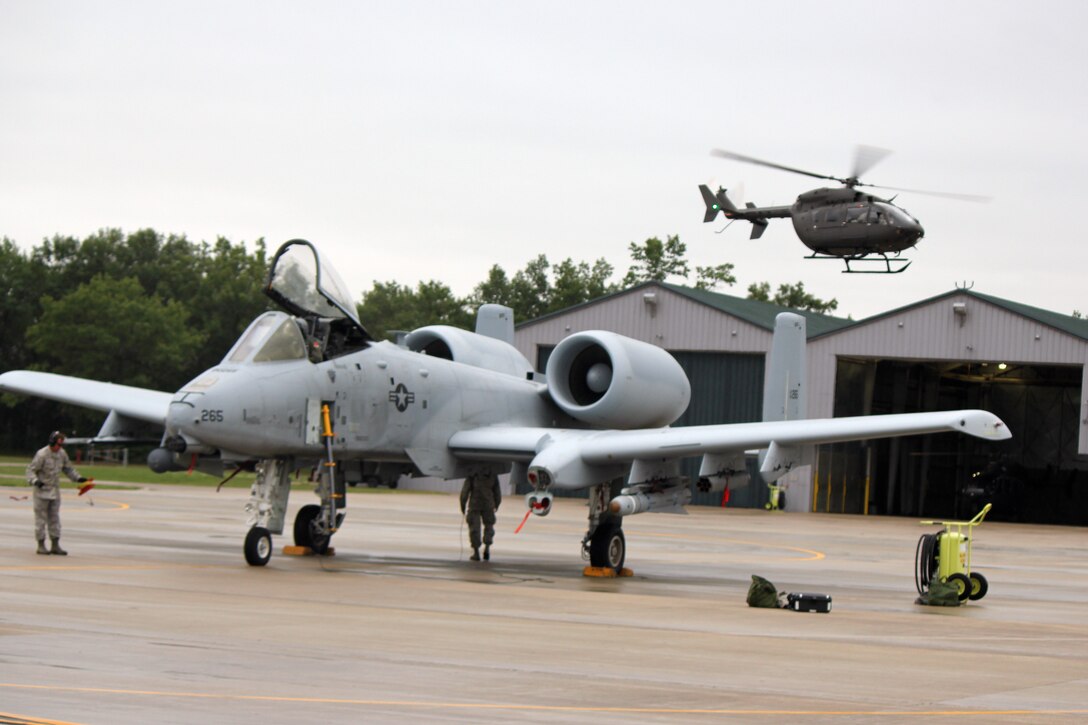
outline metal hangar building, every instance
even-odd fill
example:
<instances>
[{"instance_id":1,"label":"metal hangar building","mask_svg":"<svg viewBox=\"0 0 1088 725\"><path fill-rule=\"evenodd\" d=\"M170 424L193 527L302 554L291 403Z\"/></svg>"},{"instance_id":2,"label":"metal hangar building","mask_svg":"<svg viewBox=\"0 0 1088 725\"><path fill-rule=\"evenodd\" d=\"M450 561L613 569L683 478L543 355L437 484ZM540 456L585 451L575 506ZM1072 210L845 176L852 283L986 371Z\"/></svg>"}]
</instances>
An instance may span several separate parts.
<instances>
[{"instance_id":1,"label":"metal hangar building","mask_svg":"<svg viewBox=\"0 0 1088 725\"><path fill-rule=\"evenodd\" d=\"M986 502L994 503L992 518L1024 522L1088 524L1088 321L961 288L862 320L854 321L667 283L649 282L518 325L516 346L542 372L553 347L570 333L593 329L611 330L664 348L675 356L691 379L693 400L675 426L760 421L764 370L776 314L787 310L806 316L808 340L808 415L826 417L964 408L986 408L1001 417L1014 433L1011 441L994 444L959 435L935 435L820 446L813 466L791 472L783 483L787 510L969 518ZM769 492L757 479L755 484L730 494L730 506L763 506ZM694 493L694 504L721 505L721 495ZM698 463L692 461L685 472L694 480Z\"/></svg>"}]
</instances>

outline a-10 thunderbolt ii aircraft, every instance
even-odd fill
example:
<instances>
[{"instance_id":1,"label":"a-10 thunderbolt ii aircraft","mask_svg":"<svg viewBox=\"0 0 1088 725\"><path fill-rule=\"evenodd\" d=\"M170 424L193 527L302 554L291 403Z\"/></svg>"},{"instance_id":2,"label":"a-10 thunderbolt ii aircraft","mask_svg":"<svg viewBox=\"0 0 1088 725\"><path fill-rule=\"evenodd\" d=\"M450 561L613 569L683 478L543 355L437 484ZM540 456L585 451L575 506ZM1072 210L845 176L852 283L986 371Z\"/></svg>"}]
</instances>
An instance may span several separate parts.
<instances>
[{"instance_id":1,"label":"a-10 thunderbolt ii aircraft","mask_svg":"<svg viewBox=\"0 0 1088 725\"><path fill-rule=\"evenodd\" d=\"M691 498L690 484L678 471L681 458L702 456L698 486L712 490L746 483L745 450L761 450L761 474L770 481L804 461L813 444L955 430L994 441L1011 437L1000 419L986 411L968 410L830 419L804 419L804 318L785 312L777 321L764 404L765 422L669 428L687 407L691 387L679 364L663 349L610 332L585 330L568 336L555 347L542 378L513 346L513 320L508 308L488 304L480 309L476 333L446 326L427 326L408 333L403 346L372 339L359 321L343 282L310 242L295 240L283 244L272 260L265 292L285 310L266 312L255 320L221 361L173 394L39 372L13 371L0 375L0 390L39 396L110 412L97 439L117 440L161 430L161 445L148 458L153 471L196 469L221 476L226 468L254 468L258 474L246 507L250 523L243 550L250 565L266 565L272 553L272 535L283 533L292 472L316 471L318 503L303 506L294 520L294 542L323 554L346 516L346 483L380 478L390 482L404 473L457 479L475 471L506 472L531 485L526 504L533 514L547 515L555 490L589 489L588 524L581 551L598 573L621 572L626 557L623 517L647 511L679 511ZM611 481L625 480L619 495L611 496Z\"/></svg>"}]
</instances>

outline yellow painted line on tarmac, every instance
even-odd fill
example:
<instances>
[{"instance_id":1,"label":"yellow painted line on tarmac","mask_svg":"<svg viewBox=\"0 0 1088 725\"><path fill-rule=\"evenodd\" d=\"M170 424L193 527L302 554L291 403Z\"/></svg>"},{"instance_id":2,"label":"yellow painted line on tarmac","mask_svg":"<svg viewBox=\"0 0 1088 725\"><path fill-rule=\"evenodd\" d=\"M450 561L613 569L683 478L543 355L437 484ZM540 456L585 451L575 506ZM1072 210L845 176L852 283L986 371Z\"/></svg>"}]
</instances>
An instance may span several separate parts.
<instances>
[{"instance_id":1,"label":"yellow painted line on tarmac","mask_svg":"<svg viewBox=\"0 0 1088 725\"><path fill-rule=\"evenodd\" d=\"M610 713L619 714L779 716L885 716L908 717L997 716L1082 715L1088 714L1088 709L1011 709L1005 710L955 709L937 710L811 709L701 708L684 708L613 706L539 705L508 703L450 702L345 698L299 697L134 690L0 683L0 688L84 694L176 698L254 702L345 705L355 705L365 707L398 707L407 709L500 710L519 712Z\"/></svg>"},{"instance_id":2,"label":"yellow painted line on tarmac","mask_svg":"<svg viewBox=\"0 0 1088 725\"><path fill-rule=\"evenodd\" d=\"M741 544L762 548L779 549L799 553L805 555L800 557L790 557L789 560L812 561L826 559L826 554L822 552L803 548L771 543L725 538L694 535L639 532L640 536L719 543L723 542Z\"/></svg>"},{"instance_id":3,"label":"yellow painted line on tarmac","mask_svg":"<svg viewBox=\"0 0 1088 725\"><path fill-rule=\"evenodd\" d=\"M41 565L14 565L0 566L0 571L127 571L154 570L170 568L177 569L200 569L219 568L219 565L183 565L149 564L137 565L129 564L107 565L109 564L97 565L90 564L86 565L73 564L67 565L53 565L43 564Z\"/></svg>"},{"instance_id":4,"label":"yellow painted line on tarmac","mask_svg":"<svg viewBox=\"0 0 1088 725\"><path fill-rule=\"evenodd\" d=\"M39 718L30 716L0 712L0 725L78 725L67 721L63 721Z\"/></svg>"},{"instance_id":5,"label":"yellow painted line on tarmac","mask_svg":"<svg viewBox=\"0 0 1088 725\"><path fill-rule=\"evenodd\" d=\"M112 508L104 509L113 511L130 509L130 504L107 499L93 499L94 503L87 506L88 510L93 507L96 510L102 510L98 508L102 504L106 504ZM83 509L72 509L70 506L65 509L65 514L81 511ZM66 497L67 500L72 500L80 503L83 500L76 497Z\"/></svg>"}]
</instances>

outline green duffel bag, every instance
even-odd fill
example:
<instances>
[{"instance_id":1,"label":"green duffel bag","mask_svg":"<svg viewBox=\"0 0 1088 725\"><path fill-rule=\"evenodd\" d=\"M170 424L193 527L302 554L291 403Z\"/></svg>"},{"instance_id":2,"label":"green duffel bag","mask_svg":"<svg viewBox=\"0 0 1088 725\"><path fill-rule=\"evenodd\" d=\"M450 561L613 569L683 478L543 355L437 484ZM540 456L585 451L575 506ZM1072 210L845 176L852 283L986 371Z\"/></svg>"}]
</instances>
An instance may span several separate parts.
<instances>
[{"instance_id":1,"label":"green duffel bag","mask_svg":"<svg viewBox=\"0 0 1088 725\"><path fill-rule=\"evenodd\" d=\"M930 583L927 593L915 599L917 604L933 606L948 606L953 607L960 606L961 602L959 598L959 593L955 585L944 582L934 578Z\"/></svg>"},{"instance_id":2,"label":"green duffel bag","mask_svg":"<svg viewBox=\"0 0 1088 725\"><path fill-rule=\"evenodd\" d=\"M752 575L752 581L749 588L747 598L747 604L752 607L769 608L780 608L779 600L775 586L769 581L764 578L757 575Z\"/></svg>"}]
</instances>

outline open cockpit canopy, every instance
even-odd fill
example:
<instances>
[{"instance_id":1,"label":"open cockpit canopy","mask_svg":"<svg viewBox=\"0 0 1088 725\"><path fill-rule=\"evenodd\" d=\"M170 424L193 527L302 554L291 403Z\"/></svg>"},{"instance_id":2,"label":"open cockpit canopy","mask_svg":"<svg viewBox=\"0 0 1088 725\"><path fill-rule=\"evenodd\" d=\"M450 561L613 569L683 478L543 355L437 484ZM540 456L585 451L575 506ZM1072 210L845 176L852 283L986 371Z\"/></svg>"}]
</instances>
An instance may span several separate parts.
<instances>
[{"instance_id":1,"label":"open cockpit canopy","mask_svg":"<svg viewBox=\"0 0 1088 725\"><path fill-rule=\"evenodd\" d=\"M277 252L272 261L266 286L265 293L278 304L292 314L305 318L341 319L350 322L367 340L372 339L357 317L353 298L346 285L321 253L308 241L296 239L284 243Z\"/></svg>"},{"instance_id":2,"label":"open cockpit canopy","mask_svg":"<svg viewBox=\"0 0 1088 725\"><path fill-rule=\"evenodd\" d=\"M273 258L264 292L282 308L302 321L304 338L310 359L316 362L338 356L367 346L373 339L358 319L353 298L346 285L321 253L308 241L297 239L283 243Z\"/></svg>"}]
</instances>

